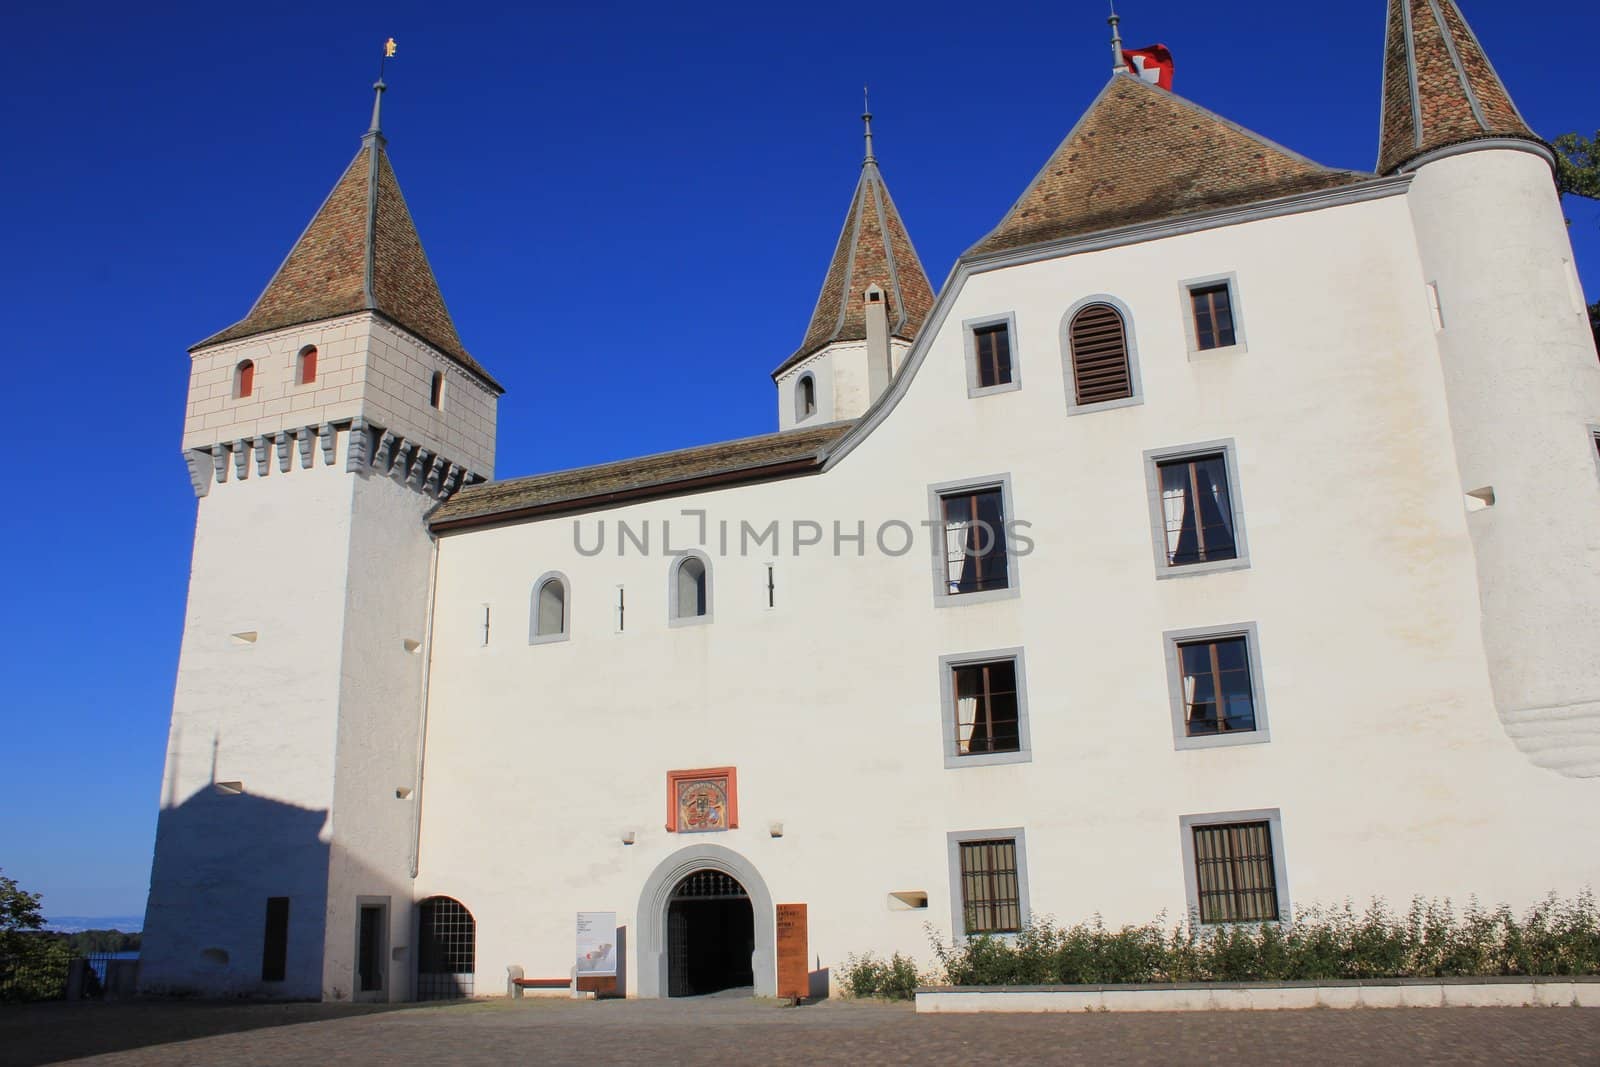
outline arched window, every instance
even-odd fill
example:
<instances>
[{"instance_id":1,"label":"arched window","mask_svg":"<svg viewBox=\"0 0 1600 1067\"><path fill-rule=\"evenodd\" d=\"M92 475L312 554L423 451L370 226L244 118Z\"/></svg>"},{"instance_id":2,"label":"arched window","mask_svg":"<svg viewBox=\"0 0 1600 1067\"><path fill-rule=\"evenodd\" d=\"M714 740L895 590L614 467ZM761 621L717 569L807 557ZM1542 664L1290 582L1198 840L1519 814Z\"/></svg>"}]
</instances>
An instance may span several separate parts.
<instances>
[{"instance_id":1,"label":"arched window","mask_svg":"<svg viewBox=\"0 0 1600 1067\"><path fill-rule=\"evenodd\" d=\"M430 387L430 406L436 409L442 409L444 387L444 377L442 372L435 372L432 377Z\"/></svg>"},{"instance_id":2,"label":"arched window","mask_svg":"<svg viewBox=\"0 0 1600 1067\"><path fill-rule=\"evenodd\" d=\"M530 643L539 643L563 639L568 636L569 618L567 603L568 584L565 576L556 571L543 576L535 583L531 609Z\"/></svg>"},{"instance_id":3,"label":"arched window","mask_svg":"<svg viewBox=\"0 0 1600 1067\"><path fill-rule=\"evenodd\" d=\"M317 377L318 357L318 348L313 345L307 345L298 352L297 363L296 383L301 385L314 383Z\"/></svg>"},{"instance_id":4,"label":"arched window","mask_svg":"<svg viewBox=\"0 0 1600 1067\"><path fill-rule=\"evenodd\" d=\"M241 362L236 366L234 378L234 398L249 398L253 391L254 373L255 369L252 361L246 360Z\"/></svg>"},{"instance_id":5,"label":"arched window","mask_svg":"<svg viewBox=\"0 0 1600 1067\"><path fill-rule=\"evenodd\" d=\"M445 895L425 898L418 906L417 1001L467 998L474 995L476 926L474 916L458 901Z\"/></svg>"},{"instance_id":6,"label":"arched window","mask_svg":"<svg viewBox=\"0 0 1600 1067\"><path fill-rule=\"evenodd\" d=\"M675 621L705 620L710 618L711 598L709 565L705 557L696 552L681 557L672 569L671 594L671 618Z\"/></svg>"},{"instance_id":7,"label":"arched window","mask_svg":"<svg viewBox=\"0 0 1600 1067\"><path fill-rule=\"evenodd\" d=\"M1076 404L1082 406L1131 398L1134 394L1133 374L1131 370L1126 327L1122 314L1108 303L1092 303L1076 313L1069 326L1069 339Z\"/></svg>"},{"instance_id":8,"label":"arched window","mask_svg":"<svg viewBox=\"0 0 1600 1067\"><path fill-rule=\"evenodd\" d=\"M801 376L796 385L796 394L795 401L796 405L795 416L797 422L802 421L817 413L815 381L810 373Z\"/></svg>"}]
</instances>

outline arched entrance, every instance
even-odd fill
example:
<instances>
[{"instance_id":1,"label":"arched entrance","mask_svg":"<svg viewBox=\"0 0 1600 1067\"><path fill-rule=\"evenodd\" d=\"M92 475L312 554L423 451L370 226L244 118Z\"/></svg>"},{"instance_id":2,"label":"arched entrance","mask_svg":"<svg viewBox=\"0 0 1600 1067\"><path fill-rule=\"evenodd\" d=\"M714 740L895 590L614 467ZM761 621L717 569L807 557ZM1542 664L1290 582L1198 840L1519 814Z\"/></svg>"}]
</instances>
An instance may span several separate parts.
<instances>
[{"instance_id":1,"label":"arched entrance","mask_svg":"<svg viewBox=\"0 0 1600 1067\"><path fill-rule=\"evenodd\" d=\"M703 869L690 874L680 881L669 901L667 913L668 997L702 995L735 988L753 987L754 922L750 898L742 885L732 876L716 869Z\"/></svg>"},{"instance_id":2,"label":"arched entrance","mask_svg":"<svg viewBox=\"0 0 1600 1067\"><path fill-rule=\"evenodd\" d=\"M708 843L688 845L659 864L644 883L637 914L638 942L637 995L648 998L682 994L673 981L672 964L678 958L685 960L685 974L692 987L694 966L698 959L703 981L730 981L719 988L737 988L732 979L742 978L756 996L776 996L775 920L771 895L759 872L742 855L725 847ZM673 936L683 939L680 952L674 953L668 939ZM694 992L712 991L695 987Z\"/></svg>"},{"instance_id":3,"label":"arched entrance","mask_svg":"<svg viewBox=\"0 0 1600 1067\"><path fill-rule=\"evenodd\" d=\"M465 998L474 995L476 926L474 917L458 900L444 896L432 896L421 901L418 906L417 971L416 1000L421 1001Z\"/></svg>"}]
</instances>

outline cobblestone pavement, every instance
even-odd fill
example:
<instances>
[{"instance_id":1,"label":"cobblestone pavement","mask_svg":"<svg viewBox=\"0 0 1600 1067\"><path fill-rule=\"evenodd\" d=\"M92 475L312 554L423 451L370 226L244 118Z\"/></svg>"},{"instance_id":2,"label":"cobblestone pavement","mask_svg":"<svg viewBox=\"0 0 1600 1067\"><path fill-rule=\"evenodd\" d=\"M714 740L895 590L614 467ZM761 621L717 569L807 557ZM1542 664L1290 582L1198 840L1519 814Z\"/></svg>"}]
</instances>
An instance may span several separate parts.
<instances>
[{"instance_id":1,"label":"cobblestone pavement","mask_svg":"<svg viewBox=\"0 0 1600 1067\"><path fill-rule=\"evenodd\" d=\"M1160 1014L917 1016L905 1005L830 1002L794 1009L744 998L684 1001L580 1002L540 999L381 1008L335 1005L93 1004L0 1008L0 1064L39 1064L86 1056L96 1065L413 1064L474 1063L546 1065L584 1064L976 1064L997 1063L1108 1064L1415 1064L1600 1063L1600 1009L1448 1009Z\"/></svg>"}]
</instances>

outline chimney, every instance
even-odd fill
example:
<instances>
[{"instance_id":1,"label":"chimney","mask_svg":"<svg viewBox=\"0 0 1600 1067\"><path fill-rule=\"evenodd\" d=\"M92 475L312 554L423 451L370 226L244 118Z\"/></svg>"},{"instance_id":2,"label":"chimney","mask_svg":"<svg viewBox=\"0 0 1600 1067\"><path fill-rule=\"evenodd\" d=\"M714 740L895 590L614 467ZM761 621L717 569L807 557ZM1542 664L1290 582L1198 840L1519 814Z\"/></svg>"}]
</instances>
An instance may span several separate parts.
<instances>
[{"instance_id":1,"label":"chimney","mask_svg":"<svg viewBox=\"0 0 1600 1067\"><path fill-rule=\"evenodd\" d=\"M864 311L868 369L869 403L875 401L887 389L891 375L887 305L884 291L878 284L872 284L864 292Z\"/></svg>"}]
</instances>

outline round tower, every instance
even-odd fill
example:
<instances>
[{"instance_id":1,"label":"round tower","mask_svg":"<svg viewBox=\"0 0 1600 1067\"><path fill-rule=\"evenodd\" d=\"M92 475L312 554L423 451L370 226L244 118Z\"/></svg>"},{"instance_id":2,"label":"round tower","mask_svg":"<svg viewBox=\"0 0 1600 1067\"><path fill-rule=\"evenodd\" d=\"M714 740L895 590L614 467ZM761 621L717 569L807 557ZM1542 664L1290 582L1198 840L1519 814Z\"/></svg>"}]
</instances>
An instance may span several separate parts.
<instances>
[{"instance_id":1,"label":"round tower","mask_svg":"<svg viewBox=\"0 0 1600 1067\"><path fill-rule=\"evenodd\" d=\"M1534 762L1573 777L1600 777L1600 649L1590 628L1600 599L1600 487L1596 436L1600 431L1600 375L1574 260L1552 174L1553 154L1524 121L1453 0L1390 0L1379 171L1415 174L1408 198L1435 325L1469 531L1476 555L1486 655L1498 711L1507 731Z\"/></svg>"}]
</instances>

